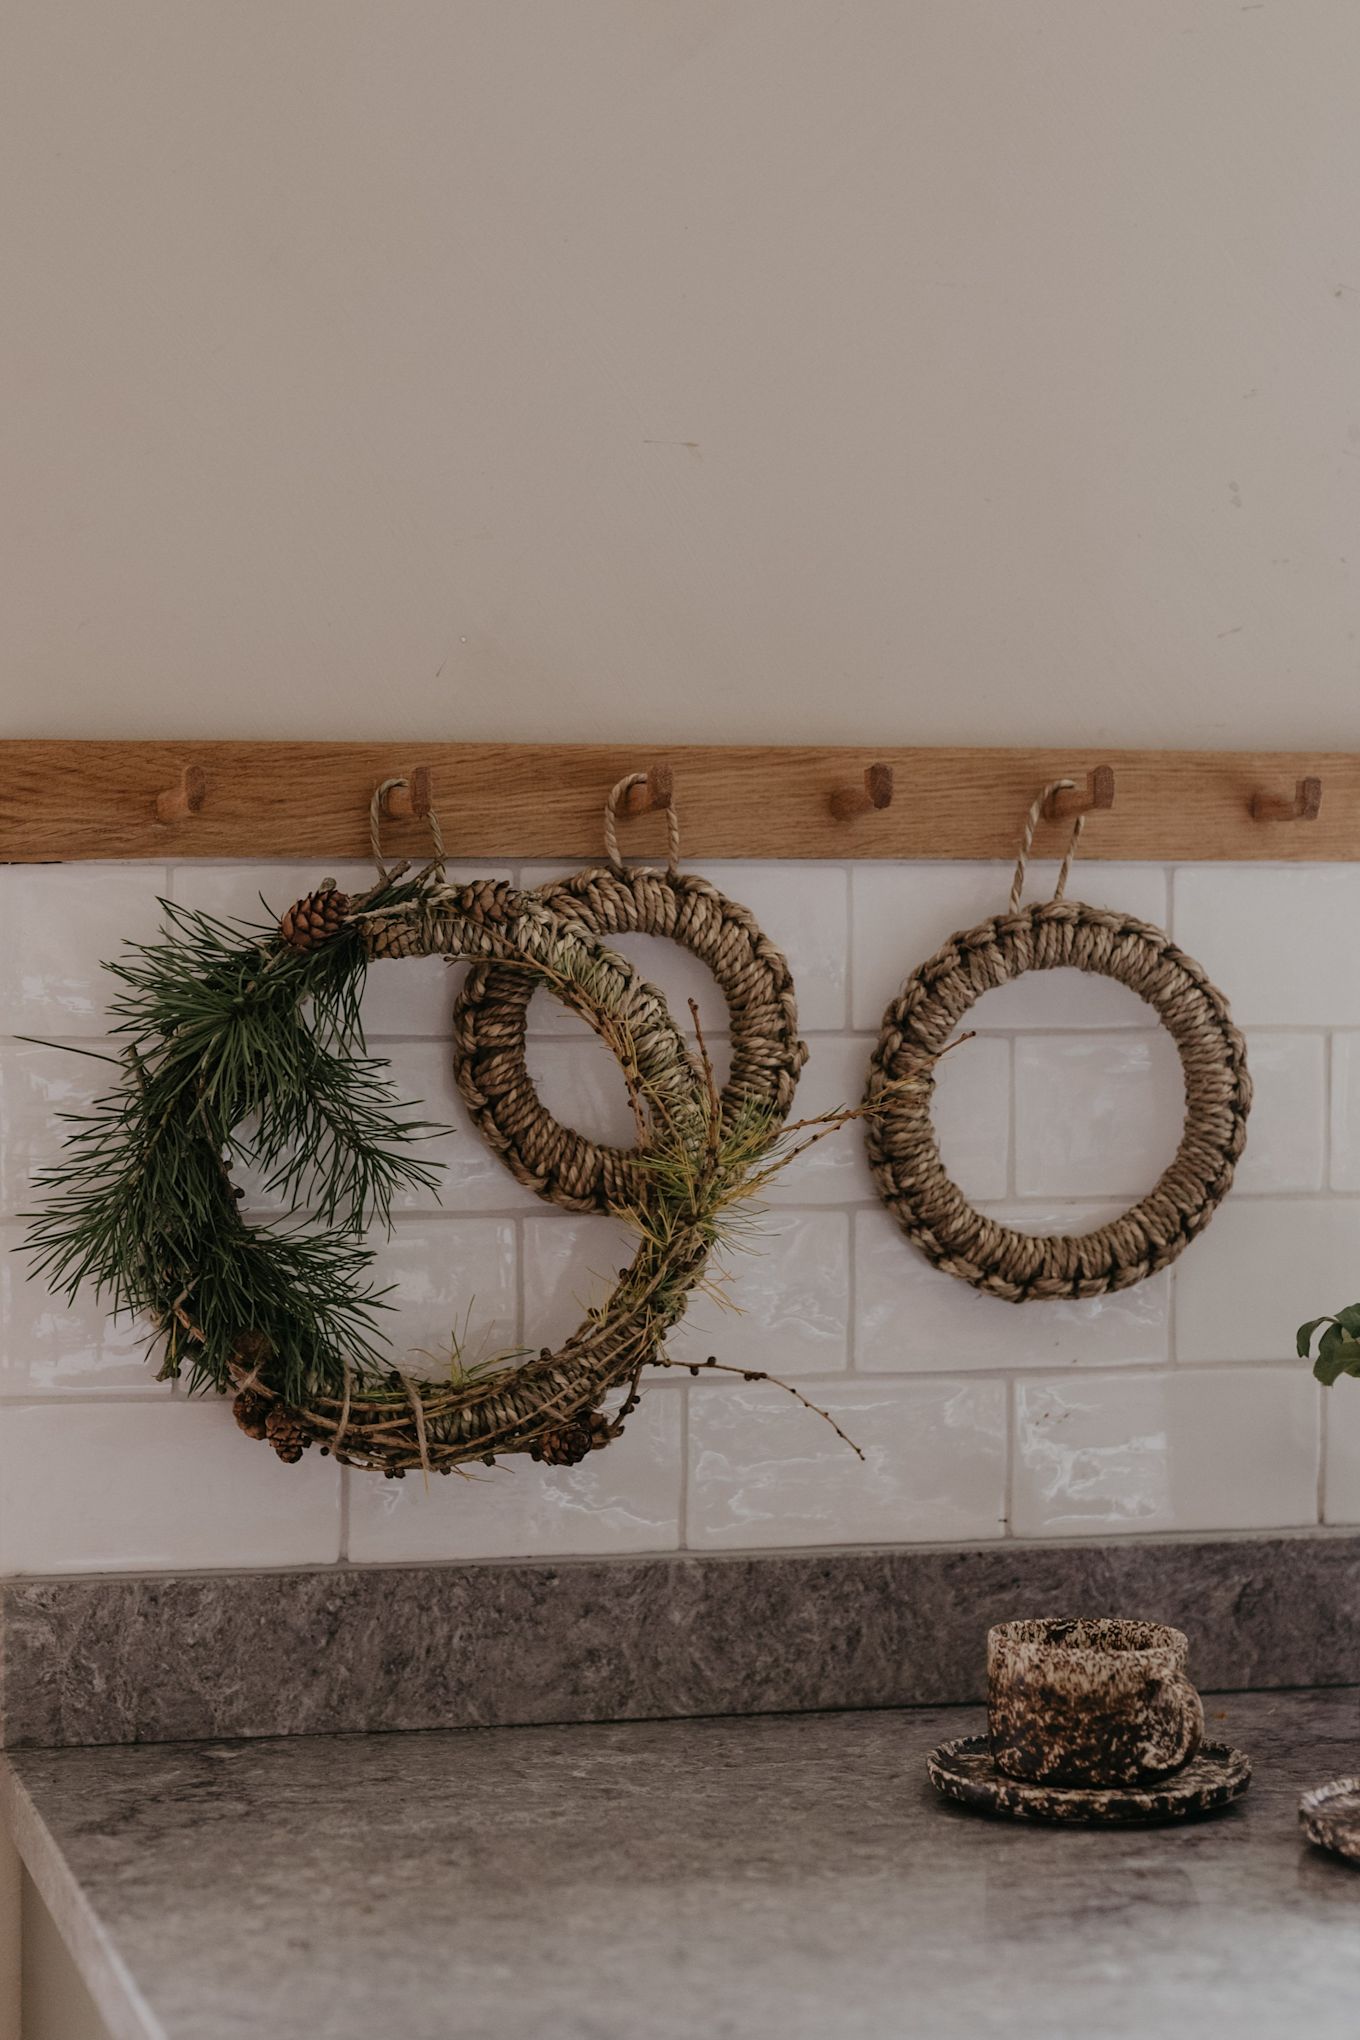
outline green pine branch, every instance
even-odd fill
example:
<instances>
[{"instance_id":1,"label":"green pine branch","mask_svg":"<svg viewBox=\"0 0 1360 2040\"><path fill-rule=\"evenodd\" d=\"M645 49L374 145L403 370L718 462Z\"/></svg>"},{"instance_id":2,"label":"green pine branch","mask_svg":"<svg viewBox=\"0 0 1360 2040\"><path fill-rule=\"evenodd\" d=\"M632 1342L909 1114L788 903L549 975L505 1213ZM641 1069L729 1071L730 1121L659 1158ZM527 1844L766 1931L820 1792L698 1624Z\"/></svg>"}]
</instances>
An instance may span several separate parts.
<instances>
[{"instance_id":1,"label":"green pine branch","mask_svg":"<svg viewBox=\"0 0 1360 2040\"><path fill-rule=\"evenodd\" d=\"M191 1385L224 1388L243 1333L262 1334L271 1353L270 1373L285 1394L340 1391L347 1375L365 1376L383 1363L376 1316L385 1303L367 1279L372 1256L360 1238L371 1220L388 1226L394 1198L412 1188L434 1191L438 1169L410 1151L440 1129L395 1103L382 1060L367 1055L360 1016L366 953L349 929L306 954L284 945L275 926L234 924L166 903L167 934L107 966L122 986L113 1006L119 1080L83 1114L62 1115L69 1129L60 1158L36 1177L45 1199L28 1232L33 1271L66 1296L88 1286L116 1312L150 1315L163 1377L188 1373ZM262 1173L268 1194L311 1213L311 1225L246 1223L232 1174L247 1164ZM415 890L398 882L371 894L365 905L398 904Z\"/></svg>"}]
</instances>

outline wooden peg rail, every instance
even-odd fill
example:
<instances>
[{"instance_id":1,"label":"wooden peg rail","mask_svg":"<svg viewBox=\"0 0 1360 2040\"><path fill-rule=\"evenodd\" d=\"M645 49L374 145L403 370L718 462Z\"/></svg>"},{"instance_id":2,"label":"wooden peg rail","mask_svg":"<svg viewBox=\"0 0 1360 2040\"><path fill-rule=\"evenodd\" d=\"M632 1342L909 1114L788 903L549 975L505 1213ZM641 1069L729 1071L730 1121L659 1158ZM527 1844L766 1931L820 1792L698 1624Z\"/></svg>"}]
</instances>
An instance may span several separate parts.
<instances>
[{"instance_id":1,"label":"wooden peg rail","mask_svg":"<svg viewBox=\"0 0 1360 2040\"><path fill-rule=\"evenodd\" d=\"M17 863L98 859L296 859L324 863L368 857L369 803L379 782L400 777L407 785L389 795L383 846L390 856L427 854L429 808L439 816L450 857L461 862L589 858L602 852L602 810L609 788L632 771L649 773L629 835L629 854L652 857L665 849L665 819L659 812L670 772L685 859L1011 859L1033 797L1046 783L1066 777L1085 816L1081 860L1360 860L1360 754L727 746L160 742L0 741L0 861ZM1059 852L1071 826L1056 817L1039 825L1037 855Z\"/></svg>"}]
</instances>

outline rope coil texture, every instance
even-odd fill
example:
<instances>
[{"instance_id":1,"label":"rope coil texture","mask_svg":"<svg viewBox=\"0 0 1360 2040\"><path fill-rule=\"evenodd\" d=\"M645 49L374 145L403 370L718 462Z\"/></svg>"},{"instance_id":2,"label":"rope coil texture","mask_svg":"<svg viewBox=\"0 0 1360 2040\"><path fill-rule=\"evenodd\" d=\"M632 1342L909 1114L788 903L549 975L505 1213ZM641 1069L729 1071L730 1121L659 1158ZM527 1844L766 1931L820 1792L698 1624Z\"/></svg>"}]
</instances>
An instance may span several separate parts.
<instances>
[{"instance_id":1,"label":"rope coil texture","mask_svg":"<svg viewBox=\"0 0 1360 2040\"><path fill-rule=\"evenodd\" d=\"M458 1465L521 1451L566 1464L617 1435L634 1400L638 1377L684 1309L688 1293L702 1277L711 1242L705 1227L680 1221L660 1243L647 1236L613 1291L556 1353L544 1347L535 1356L475 1380L413 1382L393 1373L384 1385L346 1381L344 1397L313 1396L305 1406L285 1403L268 1382L266 1358L243 1339L235 1372L237 1422L290 1458L316 1442L344 1463L400 1475L409 1469L448 1472ZM513 958L529 987L541 982L583 1015L615 1049L625 1039L650 1110L680 1116L702 1110L701 1080L658 992L576 926L559 919L536 897L490 881L462 887L436 886L411 907L351 916L373 958ZM621 1409L605 1416L600 1403L620 1386L629 1390ZM589 996L577 980L587 963L598 990Z\"/></svg>"},{"instance_id":2,"label":"rope coil texture","mask_svg":"<svg viewBox=\"0 0 1360 2040\"><path fill-rule=\"evenodd\" d=\"M618 856L615 811L626 788L647 776L636 773L614 787L606 809L606 840L611 862L539 888L536 896L547 911L585 937L640 933L670 938L707 964L726 1000L730 1018L731 1071L721 1094L722 1120L729 1125L741 1105L757 1100L770 1106L782 1122L790 1108L808 1049L798 1036L795 990L786 958L760 929L751 912L700 877L677 870L679 843L674 807L668 808L670 858L667 870L623 866ZM522 971L491 963L473 967L456 1002L453 1016L454 1070L459 1090L483 1138L519 1182L551 1202L580 1213L639 1203L646 1190L631 1152L597 1143L553 1118L538 1096L527 1066L527 1013L534 986Z\"/></svg>"},{"instance_id":3,"label":"rope coil texture","mask_svg":"<svg viewBox=\"0 0 1360 2040\"><path fill-rule=\"evenodd\" d=\"M1011 1302L1092 1297L1130 1287L1170 1265L1207 1224L1229 1188L1243 1147L1252 1092L1243 1037L1232 1023L1226 1001L1199 964L1182 952L1164 931L1130 917L1060 897L1081 818L1053 900L1023 908L1018 901L1034 827L1050 786L1031 809L1008 912L954 935L910 976L885 1015L868 1078L866 1135L871 1167L880 1195L910 1240L935 1266L986 1293ZM1152 1190L1120 1217L1085 1234L1040 1236L1019 1232L975 1211L944 1169L931 1116L932 1063L980 995L1029 971L1064 968L1105 976L1129 987L1152 1008L1177 1045L1185 1081L1185 1122L1177 1153Z\"/></svg>"}]
</instances>

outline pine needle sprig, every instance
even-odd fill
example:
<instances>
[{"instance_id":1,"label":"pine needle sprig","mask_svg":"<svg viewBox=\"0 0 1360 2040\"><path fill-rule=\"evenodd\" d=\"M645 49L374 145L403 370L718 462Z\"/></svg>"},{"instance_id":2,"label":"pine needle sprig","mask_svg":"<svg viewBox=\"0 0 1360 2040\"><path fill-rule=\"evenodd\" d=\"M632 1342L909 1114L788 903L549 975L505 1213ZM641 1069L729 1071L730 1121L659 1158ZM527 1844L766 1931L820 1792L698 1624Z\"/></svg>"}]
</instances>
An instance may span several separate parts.
<instances>
[{"instance_id":1,"label":"pine needle sprig","mask_svg":"<svg viewBox=\"0 0 1360 2040\"><path fill-rule=\"evenodd\" d=\"M68 1131L61 1158L36 1175L46 1198L28 1233L33 1269L66 1296L88 1285L118 1313L150 1314L165 1376L188 1369L192 1385L225 1387L243 1331L267 1338L281 1385L290 1393L368 1373L383 1362L375 1316L386 1304L366 1279L372 1256L359 1237L371 1221L387 1227L395 1197L414 1188L435 1191L438 1169L411 1152L411 1144L443 1130L394 1104L383 1061L366 1053L360 1011L366 955L350 930L305 954L282 943L275 925L251 927L165 902L167 933L107 966L122 987L112 1005L121 1079L80 1114L62 1115ZM246 1165L261 1173L266 1194L310 1211L314 1231L290 1221L254 1225L243 1220L233 1173ZM370 896L397 902L412 890L398 881Z\"/></svg>"}]
</instances>

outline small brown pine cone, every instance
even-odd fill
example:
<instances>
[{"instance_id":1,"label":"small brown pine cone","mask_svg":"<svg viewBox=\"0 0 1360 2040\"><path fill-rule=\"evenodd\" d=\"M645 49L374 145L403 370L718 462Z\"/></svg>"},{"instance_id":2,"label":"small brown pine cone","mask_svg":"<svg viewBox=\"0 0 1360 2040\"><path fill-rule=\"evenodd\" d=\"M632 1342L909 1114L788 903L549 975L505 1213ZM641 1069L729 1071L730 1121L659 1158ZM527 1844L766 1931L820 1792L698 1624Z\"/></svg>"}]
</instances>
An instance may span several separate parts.
<instances>
[{"instance_id":1,"label":"small brown pine cone","mask_svg":"<svg viewBox=\"0 0 1360 2040\"><path fill-rule=\"evenodd\" d=\"M232 1406L236 1422L247 1435L258 1440L266 1439L269 1414L272 1406L270 1399L251 1389L243 1389L236 1397Z\"/></svg>"},{"instance_id":2,"label":"small brown pine cone","mask_svg":"<svg viewBox=\"0 0 1360 2040\"><path fill-rule=\"evenodd\" d=\"M282 1404L276 1403L271 1406L265 1421L266 1434L277 1455L286 1463L296 1463L301 1459L311 1437L303 1424Z\"/></svg>"},{"instance_id":3,"label":"small brown pine cone","mask_svg":"<svg viewBox=\"0 0 1360 2040\"><path fill-rule=\"evenodd\" d=\"M590 1449L589 1435L584 1426L573 1424L559 1427L542 1435L531 1449L530 1458L551 1465L568 1466L582 1461Z\"/></svg>"},{"instance_id":4,"label":"small brown pine cone","mask_svg":"<svg viewBox=\"0 0 1360 2040\"><path fill-rule=\"evenodd\" d=\"M305 952L317 947L337 934L351 908L350 898L332 885L315 891L289 908L280 920L280 931L285 942L296 949Z\"/></svg>"},{"instance_id":5,"label":"small brown pine cone","mask_svg":"<svg viewBox=\"0 0 1360 2040\"><path fill-rule=\"evenodd\" d=\"M607 1441L608 1423L595 1412L589 1418L566 1423L543 1435L531 1449L531 1458L552 1465L570 1466L581 1462L596 1445ZM604 1436L599 1436L596 1426L604 1426Z\"/></svg>"}]
</instances>

